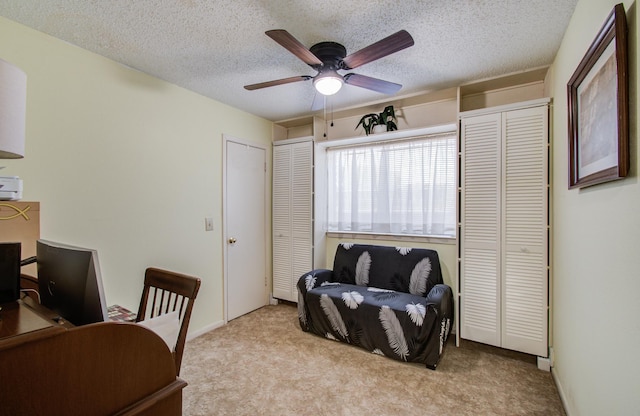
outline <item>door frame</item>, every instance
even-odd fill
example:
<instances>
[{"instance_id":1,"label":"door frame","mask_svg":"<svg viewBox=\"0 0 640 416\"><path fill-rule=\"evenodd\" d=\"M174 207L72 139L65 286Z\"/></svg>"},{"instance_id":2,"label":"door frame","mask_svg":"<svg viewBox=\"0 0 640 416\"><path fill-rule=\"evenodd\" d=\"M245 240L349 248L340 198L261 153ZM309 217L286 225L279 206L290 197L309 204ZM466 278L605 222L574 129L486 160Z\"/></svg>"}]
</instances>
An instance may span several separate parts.
<instances>
[{"instance_id":1,"label":"door frame","mask_svg":"<svg viewBox=\"0 0 640 416\"><path fill-rule=\"evenodd\" d=\"M228 324L228 251L227 206L227 181L228 177L227 172L227 151L228 143L231 142L263 150L265 155L264 193L265 210L264 215L264 234L265 274L264 305L268 305L269 285L269 250L268 252L270 224L268 223L269 215L269 208L268 189L269 177L267 168L270 166L268 148L258 143L228 135L223 133L222 176L222 232L223 262L223 316L224 324Z\"/></svg>"}]
</instances>

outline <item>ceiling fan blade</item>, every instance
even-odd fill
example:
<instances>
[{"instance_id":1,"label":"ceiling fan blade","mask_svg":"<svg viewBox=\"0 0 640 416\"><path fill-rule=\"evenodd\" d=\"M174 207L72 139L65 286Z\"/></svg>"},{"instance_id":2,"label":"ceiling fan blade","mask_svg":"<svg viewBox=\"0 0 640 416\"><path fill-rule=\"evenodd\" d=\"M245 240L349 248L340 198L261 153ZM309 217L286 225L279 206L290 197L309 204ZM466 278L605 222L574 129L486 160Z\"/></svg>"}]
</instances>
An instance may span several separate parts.
<instances>
[{"instance_id":1,"label":"ceiling fan blade","mask_svg":"<svg viewBox=\"0 0 640 416\"><path fill-rule=\"evenodd\" d=\"M270 30L264 33L275 41L306 63L311 66L320 65L324 63L319 59L294 37L285 30L281 29L276 30Z\"/></svg>"},{"instance_id":2,"label":"ceiling fan blade","mask_svg":"<svg viewBox=\"0 0 640 416\"><path fill-rule=\"evenodd\" d=\"M343 69L353 69L401 50L414 45L414 41L411 35L406 30L402 30L343 58Z\"/></svg>"},{"instance_id":3,"label":"ceiling fan blade","mask_svg":"<svg viewBox=\"0 0 640 416\"><path fill-rule=\"evenodd\" d=\"M296 76L282 79L265 82L247 85L243 87L248 90L254 90L274 86L286 84L296 82L302 81L306 81L314 78L310 76Z\"/></svg>"},{"instance_id":4,"label":"ceiling fan blade","mask_svg":"<svg viewBox=\"0 0 640 416\"><path fill-rule=\"evenodd\" d=\"M395 83L353 73L344 75L344 80L346 84L353 85L389 95L397 93L402 87L402 85Z\"/></svg>"}]
</instances>

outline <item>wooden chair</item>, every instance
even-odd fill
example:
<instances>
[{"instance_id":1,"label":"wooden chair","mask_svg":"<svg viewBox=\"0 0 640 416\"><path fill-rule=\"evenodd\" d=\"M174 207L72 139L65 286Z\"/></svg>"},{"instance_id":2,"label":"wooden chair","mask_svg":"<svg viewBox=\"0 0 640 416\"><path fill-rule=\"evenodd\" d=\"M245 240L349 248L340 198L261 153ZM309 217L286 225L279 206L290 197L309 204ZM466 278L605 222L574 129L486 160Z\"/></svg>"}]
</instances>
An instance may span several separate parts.
<instances>
[{"instance_id":1,"label":"wooden chair","mask_svg":"<svg viewBox=\"0 0 640 416\"><path fill-rule=\"evenodd\" d=\"M172 351L176 369L176 375L179 375L189 322L192 310L201 282L199 278L156 268L146 268L144 287L136 321L137 322L159 316L170 312L179 311L180 326L176 344Z\"/></svg>"}]
</instances>

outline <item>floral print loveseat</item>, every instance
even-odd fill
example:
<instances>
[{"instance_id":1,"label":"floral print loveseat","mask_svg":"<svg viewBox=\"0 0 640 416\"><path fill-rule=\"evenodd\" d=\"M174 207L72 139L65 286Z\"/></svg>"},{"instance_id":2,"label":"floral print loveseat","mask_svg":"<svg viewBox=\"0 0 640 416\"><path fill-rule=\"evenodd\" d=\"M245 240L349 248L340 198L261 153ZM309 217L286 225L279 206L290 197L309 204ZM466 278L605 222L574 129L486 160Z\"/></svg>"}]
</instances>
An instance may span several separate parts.
<instances>
[{"instance_id":1,"label":"floral print loveseat","mask_svg":"<svg viewBox=\"0 0 640 416\"><path fill-rule=\"evenodd\" d=\"M453 296L451 288L443 283L438 255L435 250L342 243L337 247L332 270L318 269L305 274L298 280L298 315L301 329L333 340L342 341L397 360L422 363L435 370L453 323Z\"/></svg>"}]
</instances>

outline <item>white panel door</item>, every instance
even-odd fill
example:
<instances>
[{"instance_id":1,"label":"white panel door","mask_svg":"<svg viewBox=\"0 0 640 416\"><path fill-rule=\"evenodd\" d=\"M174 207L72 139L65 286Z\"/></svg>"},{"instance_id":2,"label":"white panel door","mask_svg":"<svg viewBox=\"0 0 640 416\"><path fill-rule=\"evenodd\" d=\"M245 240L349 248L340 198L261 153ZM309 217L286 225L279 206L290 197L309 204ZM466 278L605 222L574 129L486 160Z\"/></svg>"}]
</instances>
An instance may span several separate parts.
<instances>
[{"instance_id":1,"label":"white panel door","mask_svg":"<svg viewBox=\"0 0 640 416\"><path fill-rule=\"evenodd\" d=\"M504 155L503 230L502 333L502 347L541 356L547 356L547 327L548 323L547 300L547 270L548 180L547 175L548 135L547 106L505 112L503 116L503 137Z\"/></svg>"},{"instance_id":2,"label":"white panel door","mask_svg":"<svg viewBox=\"0 0 640 416\"><path fill-rule=\"evenodd\" d=\"M500 218L501 206L500 171L501 149L501 118L500 113L461 119L461 176L462 193L461 198L462 226L460 238L461 258L461 337L467 339L497 346L501 344L500 329L500 261L501 223Z\"/></svg>"},{"instance_id":3,"label":"white panel door","mask_svg":"<svg viewBox=\"0 0 640 416\"><path fill-rule=\"evenodd\" d=\"M225 201L226 277L226 302L227 320L231 320L261 307L267 305L266 278L266 235L265 212L266 149L226 139Z\"/></svg>"}]
</instances>

